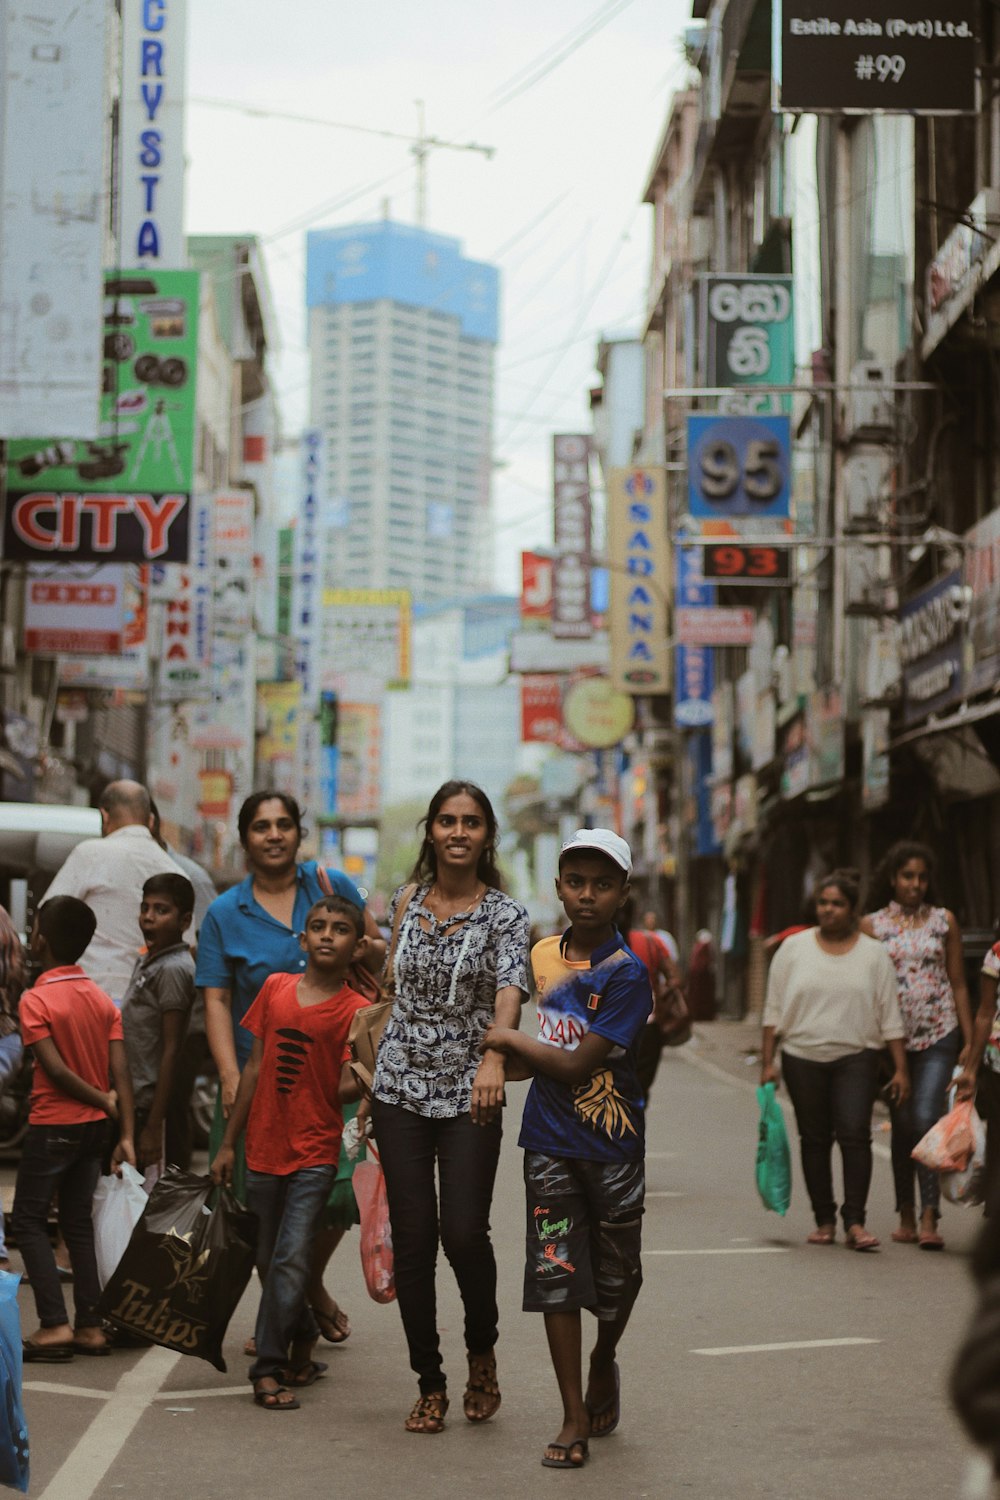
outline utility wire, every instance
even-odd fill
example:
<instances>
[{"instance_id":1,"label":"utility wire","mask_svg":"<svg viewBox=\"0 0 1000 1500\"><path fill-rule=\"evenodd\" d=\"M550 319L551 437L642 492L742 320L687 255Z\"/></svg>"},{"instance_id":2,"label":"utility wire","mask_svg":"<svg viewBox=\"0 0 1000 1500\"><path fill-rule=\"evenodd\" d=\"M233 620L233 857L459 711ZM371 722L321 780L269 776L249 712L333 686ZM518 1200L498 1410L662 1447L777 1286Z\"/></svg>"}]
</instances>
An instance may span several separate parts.
<instances>
[{"instance_id":1,"label":"utility wire","mask_svg":"<svg viewBox=\"0 0 1000 1500\"><path fill-rule=\"evenodd\" d=\"M611 0L583 23L583 27L552 46L515 74L495 92L489 114L497 111L533 87L557 68L635 0Z\"/></svg>"}]
</instances>

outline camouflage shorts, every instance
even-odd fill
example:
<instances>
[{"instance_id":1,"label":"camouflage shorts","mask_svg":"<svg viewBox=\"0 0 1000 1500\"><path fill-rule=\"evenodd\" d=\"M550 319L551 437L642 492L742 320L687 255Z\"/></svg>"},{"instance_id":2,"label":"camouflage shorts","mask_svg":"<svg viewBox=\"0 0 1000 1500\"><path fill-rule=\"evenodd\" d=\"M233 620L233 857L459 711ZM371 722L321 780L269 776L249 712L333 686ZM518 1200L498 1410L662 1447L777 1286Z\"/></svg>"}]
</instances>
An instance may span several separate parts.
<instances>
[{"instance_id":1,"label":"camouflage shorts","mask_svg":"<svg viewBox=\"0 0 1000 1500\"><path fill-rule=\"evenodd\" d=\"M523 1162L526 1190L526 1257L523 1310L548 1312L589 1308L600 1320L611 1321L628 1314L641 1286L641 1222L644 1198L644 1161L610 1163L553 1157L528 1151Z\"/></svg>"}]
</instances>

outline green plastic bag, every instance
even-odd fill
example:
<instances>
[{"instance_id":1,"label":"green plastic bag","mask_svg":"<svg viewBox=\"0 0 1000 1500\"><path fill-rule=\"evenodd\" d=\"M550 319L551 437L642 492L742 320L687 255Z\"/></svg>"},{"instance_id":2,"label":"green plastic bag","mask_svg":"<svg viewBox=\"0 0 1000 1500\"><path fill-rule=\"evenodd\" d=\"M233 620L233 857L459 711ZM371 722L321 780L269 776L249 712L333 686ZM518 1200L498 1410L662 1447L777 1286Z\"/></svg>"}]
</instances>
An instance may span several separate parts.
<instances>
[{"instance_id":1,"label":"green plastic bag","mask_svg":"<svg viewBox=\"0 0 1000 1500\"><path fill-rule=\"evenodd\" d=\"M765 1207L783 1216L787 1212L791 1197L791 1154L782 1110L777 1100L775 1084L769 1083L757 1087L757 1097L760 1113L758 1143L756 1162L756 1181L758 1192Z\"/></svg>"}]
</instances>

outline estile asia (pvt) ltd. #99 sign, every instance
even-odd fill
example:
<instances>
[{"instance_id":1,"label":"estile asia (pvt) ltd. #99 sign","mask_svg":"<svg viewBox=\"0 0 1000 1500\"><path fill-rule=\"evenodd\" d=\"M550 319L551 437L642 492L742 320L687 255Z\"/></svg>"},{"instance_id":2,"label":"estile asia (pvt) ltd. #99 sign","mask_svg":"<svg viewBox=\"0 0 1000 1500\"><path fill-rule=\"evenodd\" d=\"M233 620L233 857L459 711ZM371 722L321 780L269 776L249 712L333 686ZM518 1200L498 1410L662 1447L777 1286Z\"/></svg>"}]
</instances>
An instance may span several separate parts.
<instances>
[{"instance_id":1,"label":"estile asia (pvt) ltd. #99 sign","mask_svg":"<svg viewBox=\"0 0 1000 1500\"><path fill-rule=\"evenodd\" d=\"M687 420L689 483L689 513L696 518L768 517L787 518L790 513L790 418L781 415L755 417L691 414Z\"/></svg>"}]
</instances>

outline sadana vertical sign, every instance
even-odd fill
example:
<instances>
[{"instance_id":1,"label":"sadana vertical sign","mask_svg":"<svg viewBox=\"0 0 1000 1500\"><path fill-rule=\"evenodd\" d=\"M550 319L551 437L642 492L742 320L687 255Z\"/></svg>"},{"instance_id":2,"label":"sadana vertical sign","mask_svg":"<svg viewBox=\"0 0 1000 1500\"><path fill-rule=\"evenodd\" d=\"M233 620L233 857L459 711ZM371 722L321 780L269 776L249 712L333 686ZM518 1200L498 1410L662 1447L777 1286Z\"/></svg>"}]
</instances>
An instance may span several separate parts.
<instances>
[{"instance_id":1,"label":"sadana vertical sign","mask_svg":"<svg viewBox=\"0 0 1000 1500\"><path fill-rule=\"evenodd\" d=\"M611 639L613 684L621 691L632 694L664 694L670 690L670 652L668 643L669 549L667 529L665 475L662 468L630 467L610 470L608 488L608 546L610 577L609 631Z\"/></svg>"},{"instance_id":2,"label":"sadana vertical sign","mask_svg":"<svg viewBox=\"0 0 1000 1500\"><path fill-rule=\"evenodd\" d=\"M900 112L935 115L976 112L976 4L968 0L868 0L862 5L846 0L782 0L780 109L792 112Z\"/></svg>"}]
</instances>

